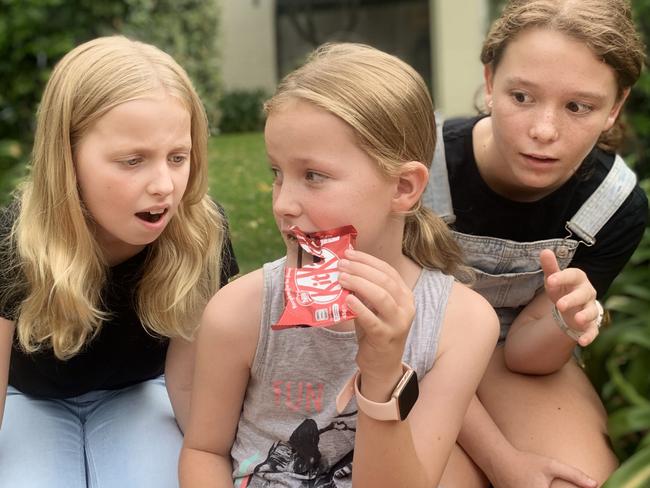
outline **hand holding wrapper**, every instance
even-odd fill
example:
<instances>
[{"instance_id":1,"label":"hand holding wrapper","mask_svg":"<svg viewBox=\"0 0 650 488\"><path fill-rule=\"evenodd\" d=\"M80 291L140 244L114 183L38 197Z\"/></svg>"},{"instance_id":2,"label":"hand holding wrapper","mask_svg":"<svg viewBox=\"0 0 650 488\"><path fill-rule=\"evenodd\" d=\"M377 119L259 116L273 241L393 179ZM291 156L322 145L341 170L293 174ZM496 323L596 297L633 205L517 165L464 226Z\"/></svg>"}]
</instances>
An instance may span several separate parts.
<instances>
[{"instance_id":1,"label":"hand holding wrapper","mask_svg":"<svg viewBox=\"0 0 650 488\"><path fill-rule=\"evenodd\" d=\"M306 235L296 227L291 228L299 245L297 267L285 267L285 310L277 323L271 327L275 330L302 326L321 327L330 326L353 318L356 316L345 303L345 299L349 292L341 287L338 281L338 264L346 249L354 247L357 232L352 225ZM315 257L313 263L301 266L303 251Z\"/></svg>"}]
</instances>

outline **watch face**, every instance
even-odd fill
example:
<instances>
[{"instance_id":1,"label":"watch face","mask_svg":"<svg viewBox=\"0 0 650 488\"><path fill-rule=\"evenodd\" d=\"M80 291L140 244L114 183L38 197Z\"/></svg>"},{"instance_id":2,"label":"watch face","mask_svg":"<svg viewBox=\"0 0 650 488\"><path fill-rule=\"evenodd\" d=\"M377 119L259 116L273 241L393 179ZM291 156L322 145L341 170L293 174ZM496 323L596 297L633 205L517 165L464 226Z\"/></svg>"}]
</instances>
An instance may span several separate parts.
<instances>
[{"instance_id":1,"label":"watch face","mask_svg":"<svg viewBox=\"0 0 650 488\"><path fill-rule=\"evenodd\" d=\"M410 412L418 397L419 393L417 375L414 370L408 370L394 391L393 396L397 398L397 401L399 410L400 420L405 420Z\"/></svg>"}]
</instances>

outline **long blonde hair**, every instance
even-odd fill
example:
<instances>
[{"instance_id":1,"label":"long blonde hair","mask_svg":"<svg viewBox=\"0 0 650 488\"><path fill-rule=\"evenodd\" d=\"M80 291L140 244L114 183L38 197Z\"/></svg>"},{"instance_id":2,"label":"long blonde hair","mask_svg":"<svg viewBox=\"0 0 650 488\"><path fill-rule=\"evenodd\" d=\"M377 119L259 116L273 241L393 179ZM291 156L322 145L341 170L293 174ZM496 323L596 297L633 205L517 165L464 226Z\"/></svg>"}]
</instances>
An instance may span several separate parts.
<instances>
[{"instance_id":1,"label":"long blonde hair","mask_svg":"<svg viewBox=\"0 0 650 488\"><path fill-rule=\"evenodd\" d=\"M492 25L483 45L481 59L484 65L488 65L495 71L508 44L513 41L518 34L528 28L539 27L558 31L584 43L589 47L596 56L613 69L617 82L619 99L627 88L631 88L639 78L645 59L645 48L632 20L631 6L629 0L511 0L506 5L501 15ZM613 151L620 145L624 131L620 116L615 125L601 135L598 145L604 149Z\"/></svg>"},{"instance_id":2,"label":"long blonde hair","mask_svg":"<svg viewBox=\"0 0 650 488\"><path fill-rule=\"evenodd\" d=\"M191 115L191 164L188 185L177 212L159 238L149 246L142 276L135 291L137 313L144 327L154 335L190 338L205 304L218 287L223 227L221 214L207 195L207 119L202 105L186 73L170 56L153 46L117 36L94 39L73 49L57 64L46 86L38 112L30 176L21 188L20 210L10 238L15 251L16 283L11 286L26 296L17 309L17 332L20 345L29 352L51 347L58 358L65 359L77 354L87 341L98 334L111 311L103 309L102 294L109 268L94 237L78 189L73 158L76 145L96 120L116 106L161 88L181 101Z\"/></svg>"},{"instance_id":3,"label":"long blonde hair","mask_svg":"<svg viewBox=\"0 0 650 488\"><path fill-rule=\"evenodd\" d=\"M436 140L436 132L433 104L424 81L414 69L396 57L366 45L351 43L328 43L315 50L304 65L285 77L272 98L265 103L265 111L268 115L288 100L301 98L337 116L352 127L360 145L376 162L386 176L396 175L404 163L418 161L430 167L433 158ZM423 267L439 269L450 274L458 270L461 263L461 252L444 222L419 201L406 217L402 247L404 253Z\"/></svg>"}]
</instances>

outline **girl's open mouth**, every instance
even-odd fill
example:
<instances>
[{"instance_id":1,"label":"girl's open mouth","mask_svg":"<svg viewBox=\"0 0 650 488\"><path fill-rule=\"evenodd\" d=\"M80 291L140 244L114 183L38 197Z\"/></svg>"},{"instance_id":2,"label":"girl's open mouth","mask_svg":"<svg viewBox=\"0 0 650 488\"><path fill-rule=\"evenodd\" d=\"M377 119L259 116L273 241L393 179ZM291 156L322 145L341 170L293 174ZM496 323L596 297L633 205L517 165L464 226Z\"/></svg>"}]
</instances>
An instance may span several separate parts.
<instances>
[{"instance_id":1,"label":"girl's open mouth","mask_svg":"<svg viewBox=\"0 0 650 488\"><path fill-rule=\"evenodd\" d=\"M167 213L168 209L167 208L163 209L145 212L141 212L135 213L137 217L150 223L156 223Z\"/></svg>"}]
</instances>

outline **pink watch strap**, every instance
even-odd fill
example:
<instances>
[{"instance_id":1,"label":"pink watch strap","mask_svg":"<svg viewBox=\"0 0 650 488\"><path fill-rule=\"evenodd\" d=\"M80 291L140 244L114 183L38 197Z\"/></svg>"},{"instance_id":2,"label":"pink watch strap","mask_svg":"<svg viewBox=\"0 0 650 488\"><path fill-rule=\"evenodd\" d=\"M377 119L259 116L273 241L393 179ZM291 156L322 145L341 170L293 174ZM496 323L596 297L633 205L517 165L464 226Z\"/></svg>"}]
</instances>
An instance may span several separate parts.
<instances>
[{"instance_id":1,"label":"pink watch strap","mask_svg":"<svg viewBox=\"0 0 650 488\"><path fill-rule=\"evenodd\" d=\"M393 395L388 402L380 403L375 402L363 397L359 389L359 381L360 377L358 370L346 383L337 396L336 401L337 412L341 414L353 396L355 396L358 408L371 418L384 421L391 420L400 420L400 415L398 401ZM411 369L406 363L403 363L403 368L405 372Z\"/></svg>"}]
</instances>

